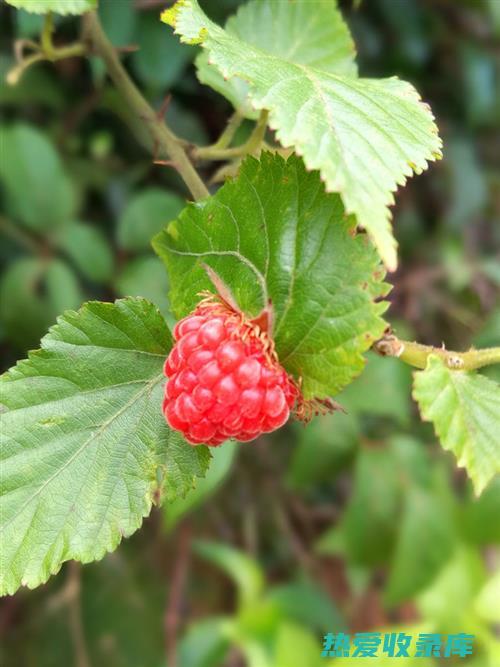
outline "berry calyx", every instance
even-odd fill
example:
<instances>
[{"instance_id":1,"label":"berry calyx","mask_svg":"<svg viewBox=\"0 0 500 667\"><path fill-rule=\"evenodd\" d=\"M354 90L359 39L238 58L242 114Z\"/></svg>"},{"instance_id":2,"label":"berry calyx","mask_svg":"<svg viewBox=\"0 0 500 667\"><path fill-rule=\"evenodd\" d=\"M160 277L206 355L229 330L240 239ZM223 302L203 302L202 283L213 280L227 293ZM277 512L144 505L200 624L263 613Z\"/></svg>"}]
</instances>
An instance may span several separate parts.
<instances>
[{"instance_id":1,"label":"berry calyx","mask_svg":"<svg viewBox=\"0 0 500 667\"><path fill-rule=\"evenodd\" d=\"M163 410L166 419L171 428L182 432L187 441L192 445L205 444L216 447L229 438L248 442L263 433L274 431L286 422L299 393L296 385L279 363L271 338L255 323L212 294L201 301L192 313L177 323L173 331L175 343L164 365L164 373L167 378Z\"/></svg>"}]
</instances>

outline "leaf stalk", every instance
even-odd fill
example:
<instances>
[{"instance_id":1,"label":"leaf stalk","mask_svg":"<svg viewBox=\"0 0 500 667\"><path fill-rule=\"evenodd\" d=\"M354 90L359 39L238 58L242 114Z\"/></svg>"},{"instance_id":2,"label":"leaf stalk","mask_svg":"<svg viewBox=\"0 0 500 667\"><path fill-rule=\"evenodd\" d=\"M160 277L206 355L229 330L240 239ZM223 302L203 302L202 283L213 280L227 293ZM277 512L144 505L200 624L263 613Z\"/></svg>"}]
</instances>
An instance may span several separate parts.
<instances>
[{"instance_id":1,"label":"leaf stalk","mask_svg":"<svg viewBox=\"0 0 500 667\"><path fill-rule=\"evenodd\" d=\"M61 47L54 46L52 36L54 29L52 13L48 12L45 16L42 32L39 43L28 40L18 40L15 45L15 51L18 61L16 65L7 73L6 82L10 85L16 85L25 71L36 62L45 61L55 62L66 58L84 55L86 49L83 43L77 42ZM29 56L25 58L22 57L22 50L26 45L33 49L33 53Z\"/></svg>"},{"instance_id":2,"label":"leaf stalk","mask_svg":"<svg viewBox=\"0 0 500 667\"><path fill-rule=\"evenodd\" d=\"M246 142L240 146L227 148L224 144L228 145L233 137L237 127L233 130L231 126L234 116L230 120L226 129L233 133L228 142L226 144L227 136L221 135L221 138L214 144L210 146L200 147L195 148L193 153L195 158L206 160L218 160L222 161L245 156L251 154L258 152L262 146L267 126L268 114L268 110L262 110L258 120L250 136ZM242 119L239 119L240 124Z\"/></svg>"}]
</instances>

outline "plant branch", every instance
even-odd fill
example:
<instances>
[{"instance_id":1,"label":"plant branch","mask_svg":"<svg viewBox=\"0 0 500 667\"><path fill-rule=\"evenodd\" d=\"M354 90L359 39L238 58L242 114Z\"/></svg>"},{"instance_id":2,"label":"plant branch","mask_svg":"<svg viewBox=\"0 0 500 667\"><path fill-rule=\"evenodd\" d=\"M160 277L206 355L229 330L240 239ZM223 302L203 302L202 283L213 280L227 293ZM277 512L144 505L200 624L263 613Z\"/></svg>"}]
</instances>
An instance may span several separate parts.
<instances>
[{"instance_id":1,"label":"plant branch","mask_svg":"<svg viewBox=\"0 0 500 667\"><path fill-rule=\"evenodd\" d=\"M75 653L75 663L76 667L90 667L90 662L86 645L81 610L81 602L80 591L81 587L80 574L81 568L80 564L75 561L71 561L68 566L69 570L68 575L69 580L68 584L74 594L70 596L68 603L69 607L68 611L69 615L69 621Z\"/></svg>"},{"instance_id":2,"label":"plant branch","mask_svg":"<svg viewBox=\"0 0 500 667\"><path fill-rule=\"evenodd\" d=\"M170 582L170 592L164 620L165 640L167 663L169 667L177 667L178 663L177 657L177 636L180 612L182 605L182 599L185 585L187 578L192 535L191 527L189 523L183 522L179 529L178 550Z\"/></svg>"},{"instance_id":3,"label":"plant branch","mask_svg":"<svg viewBox=\"0 0 500 667\"><path fill-rule=\"evenodd\" d=\"M167 155L180 174L195 200L209 196L208 190L187 156L178 138L165 124L163 119L158 116L134 84L121 63L114 48L107 38L102 28L96 13L90 12L83 16L85 36L94 52L102 58L106 65L108 73L114 84L134 113L148 123L155 144L162 153Z\"/></svg>"},{"instance_id":4,"label":"plant branch","mask_svg":"<svg viewBox=\"0 0 500 667\"><path fill-rule=\"evenodd\" d=\"M8 84L13 86L17 84L25 70L37 62L45 60L45 59L42 53L37 52L26 58L21 61L8 71L6 75L6 81Z\"/></svg>"},{"instance_id":5,"label":"plant branch","mask_svg":"<svg viewBox=\"0 0 500 667\"><path fill-rule=\"evenodd\" d=\"M252 133L246 142L240 146L230 148L222 147L226 138L223 134L219 140L211 146L199 147L194 150L194 157L199 159L216 160L226 160L245 156L257 152L261 148L264 138L267 126L268 114L268 110L262 110ZM233 116L228 123L226 130L232 131L231 124L235 116ZM232 137L231 135L229 141L226 145L231 141ZM223 143L221 147L221 140Z\"/></svg>"},{"instance_id":6,"label":"plant branch","mask_svg":"<svg viewBox=\"0 0 500 667\"><path fill-rule=\"evenodd\" d=\"M33 253L43 255L43 247L39 244L29 235L20 228L2 216L0 216L0 232L12 239L24 248Z\"/></svg>"},{"instance_id":7,"label":"plant branch","mask_svg":"<svg viewBox=\"0 0 500 667\"><path fill-rule=\"evenodd\" d=\"M83 55L85 52L85 46L82 42L77 42L61 47L54 46L52 39L53 29L54 31L52 13L48 12L45 16L41 37L39 43L28 40L17 40L14 46L15 55L18 61L16 65L7 73L6 80L9 85L16 85L24 72L28 68L36 62L45 61L55 62L66 58ZM23 54L23 50L24 46L28 46L35 52L24 59Z\"/></svg>"},{"instance_id":8,"label":"plant branch","mask_svg":"<svg viewBox=\"0 0 500 667\"><path fill-rule=\"evenodd\" d=\"M47 606L50 613L56 612L65 608L74 652L74 663L75 667L90 667L91 664L86 643L81 608L81 564L75 561L70 561L67 566L67 576L64 585L53 595L49 597Z\"/></svg>"},{"instance_id":9,"label":"plant branch","mask_svg":"<svg viewBox=\"0 0 500 667\"><path fill-rule=\"evenodd\" d=\"M389 356L396 357L408 364L418 368L425 369L429 355L435 355L441 358L447 367L451 370L472 371L490 365L500 363L500 347L480 349L471 349L465 352L459 352L451 351L441 348L400 340L393 333L388 333L373 345L373 349L382 356Z\"/></svg>"},{"instance_id":10,"label":"plant branch","mask_svg":"<svg viewBox=\"0 0 500 667\"><path fill-rule=\"evenodd\" d=\"M81 42L76 42L60 47L55 46L52 38L54 30L53 17L52 13L48 12L44 18L44 22L39 45L36 45L44 59L54 62L70 57L79 56L84 55L86 50L85 45Z\"/></svg>"},{"instance_id":11,"label":"plant branch","mask_svg":"<svg viewBox=\"0 0 500 667\"><path fill-rule=\"evenodd\" d=\"M53 19L52 12L48 11L44 18L44 22L40 40L41 48L47 58L49 58L54 55L54 46L52 40L52 36L54 29Z\"/></svg>"}]
</instances>

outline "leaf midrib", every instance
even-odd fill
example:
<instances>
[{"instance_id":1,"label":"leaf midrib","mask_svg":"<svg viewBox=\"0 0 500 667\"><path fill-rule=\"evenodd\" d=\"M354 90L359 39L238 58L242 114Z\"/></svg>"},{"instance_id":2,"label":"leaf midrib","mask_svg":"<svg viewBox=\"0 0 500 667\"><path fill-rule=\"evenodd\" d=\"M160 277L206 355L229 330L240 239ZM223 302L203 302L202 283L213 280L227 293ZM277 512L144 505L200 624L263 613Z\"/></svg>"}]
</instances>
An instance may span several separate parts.
<instances>
[{"instance_id":1,"label":"leaf midrib","mask_svg":"<svg viewBox=\"0 0 500 667\"><path fill-rule=\"evenodd\" d=\"M139 378L139 379L92 388L82 391L78 390L73 394L69 394L66 396L44 401L40 403L31 403L30 405L13 408L6 408L2 414L4 417L9 413L17 412L18 413L23 410L30 410L30 409L61 402L71 398L85 396L94 393L98 393L104 391L108 391L116 388L134 384L141 384L151 382L151 380L147 380L143 378ZM67 379L60 376L39 375L34 377L49 379L65 380ZM13 382L27 380L27 377L23 377L13 381ZM0 404L0 410L4 405L5 404Z\"/></svg>"}]
</instances>

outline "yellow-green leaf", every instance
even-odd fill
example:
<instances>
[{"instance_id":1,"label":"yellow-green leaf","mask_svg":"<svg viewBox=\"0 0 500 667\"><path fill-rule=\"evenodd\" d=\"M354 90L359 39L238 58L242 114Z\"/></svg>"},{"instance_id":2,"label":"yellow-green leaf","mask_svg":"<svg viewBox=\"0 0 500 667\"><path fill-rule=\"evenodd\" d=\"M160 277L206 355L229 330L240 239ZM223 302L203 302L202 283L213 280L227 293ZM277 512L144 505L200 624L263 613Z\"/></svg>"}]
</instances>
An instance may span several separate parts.
<instances>
[{"instance_id":1,"label":"yellow-green leaf","mask_svg":"<svg viewBox=\"0 0 500 667\"><path fill-rule=\"evenodd\" d=\"M413 395L419 406L423 419L432 422L443 447L453 452L458 460L458 465L466 469L473 482L476 493L480 493L491 479L500 472L500 387L494 382L478 373L449 370L438 357L431 355L425 370L415 373Z\"/></svg>"},{"instance_id":2,"label":"yellow-green leaf","mask_svg":"<svg viewBox=\"0 0 500 667\"><path fill-rule=\"evenodd\" d=\"M244 81L248 86L248 99L252 108L269 110L269 126L276 131L276 137L284 147L292 146L302 155L308 168L319 170L328 190L340 193L347 212L355 214L359 224L368 231L388 268L392 271L397 266L396 242L392 234L390 205L394 203L393 192L410 176L427 168L427 161L440 157L441 144L430 108L422 103L416 90L408 83L395 78L379 79L357 78L352 72L339 74L322 60L303 63L293 52L289 54L277 53L266 43L253 44L246 33L241 36L223 29L207 18L196 0L182 0L162 19L175 27L176 32L185 43L199 42L208 51L208 62L226 79ZM305 24L303 38L314 43L314 35L308 36ZM281 26L277 24L275 43L279 43ZM309 4L304 0L298 0L289 6Z\"/></svg>"}]
</instances>

